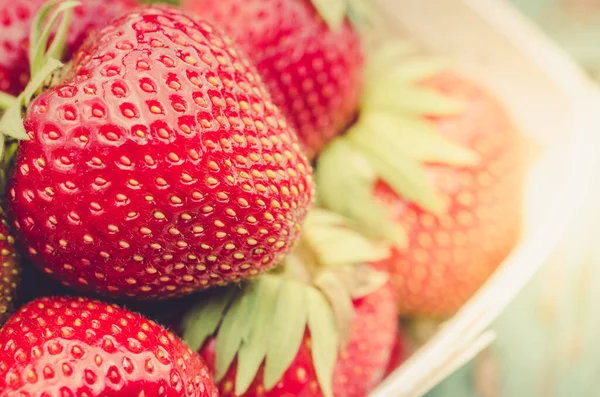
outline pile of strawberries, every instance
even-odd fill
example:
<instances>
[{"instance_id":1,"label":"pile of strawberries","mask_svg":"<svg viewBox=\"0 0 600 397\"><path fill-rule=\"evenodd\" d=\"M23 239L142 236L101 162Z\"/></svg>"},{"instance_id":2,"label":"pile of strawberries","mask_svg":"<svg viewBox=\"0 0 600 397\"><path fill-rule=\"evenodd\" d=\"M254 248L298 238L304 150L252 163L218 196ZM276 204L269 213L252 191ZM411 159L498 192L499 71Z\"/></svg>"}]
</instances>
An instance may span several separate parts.
<instances>
[{"instance_id":1,"label":"pile of strawberries","mask_svg":"<svg viewBox=\"0 0 600 397\"><path fill-rule=\"evenodd\" d=\"M400 319L449 317L474 294L518 242L521 225L521 197L527 168L528 144L494 98L442 61L423 54L413 43L374 35L371 3L318 0L183 0L177 4L142 4L132 0L0 0L0 141L2 145L0 252L3 258L0 307L0 396L22 397L287 396L365 397L409 354Z\"/></svg>"}]
</instances>

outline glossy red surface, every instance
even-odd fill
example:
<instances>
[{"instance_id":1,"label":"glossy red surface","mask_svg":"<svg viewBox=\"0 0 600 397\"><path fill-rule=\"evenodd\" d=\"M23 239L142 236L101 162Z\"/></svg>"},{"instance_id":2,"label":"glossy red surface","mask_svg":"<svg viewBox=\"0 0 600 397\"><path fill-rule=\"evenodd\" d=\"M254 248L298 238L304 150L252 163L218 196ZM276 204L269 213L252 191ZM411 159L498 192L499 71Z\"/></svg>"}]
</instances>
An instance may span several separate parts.
<instances>
[{"instance_id":1,"label":"glossy red surface","mask_svg":"<svg viewBox=\"0 0 600 397\"><path fill-rule=\"evenodd\" d=\"M309 0L184 0L182 6L218 24L239 43L255 63L273 98L291 124L295 126L310 158L314 157L332 138L343 131L350 123L358 110L363 74L363 57L360 40L350 23L346 22L337 30L331 30L320 17Z\"/></svg>"},{"instance_id":2,"label":"glossy red surface","mask_svg":"<svg viewBox=\"0 0 600 397\"><path fill-rule=\"evenodd\" d=\"M218 392L203 361L181 341L151 321L123 309L85 298L44 298L32 302L19 310L0 331L0 397L26 396L31 397L79 396L102 397L140 396L189 397L218 397Z\"/></svg>"},{"instance_id":3,"label":"glossy red surface","mask_svg":"<svg viewBox=\"0 0 600 397\"><path fill-rule=\"evenodd\" d=\"M143 298L165 298L253 276L277 266L299 236L300 226L311 203L313 187L311 169L299 147L297 137L280 116L250 62L208 24L195 21L173 7L149 7L122 18L85 43L74 58L73 74L67 81L37 97L26 114L25 124L31 138L21 144L9 189L10 203L19 242L29 258L48 274L77 289L110 295Z\"/></svg>"}]
</instances>

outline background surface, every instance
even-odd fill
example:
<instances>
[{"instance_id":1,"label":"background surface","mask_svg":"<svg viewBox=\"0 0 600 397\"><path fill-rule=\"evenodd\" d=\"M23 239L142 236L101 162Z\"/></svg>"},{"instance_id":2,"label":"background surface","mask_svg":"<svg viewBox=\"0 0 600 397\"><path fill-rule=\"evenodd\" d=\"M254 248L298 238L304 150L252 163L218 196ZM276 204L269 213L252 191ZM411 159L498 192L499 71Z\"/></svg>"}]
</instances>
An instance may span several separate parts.
<instances>
[{"instance_id":1,"label":"background surface","mask_svg":"<svg viewBox=\"0 0 600 397\"><path fill-rule=\"evenodd\" d=\"M582 215L567 238L529 286L510 306L493 327L498 333L498 342L476 360L455 374L429 393L427 397L596 397L600 395L600 211L600 182ZM531 18L552 38L575 58L596 80L600 82L600 0L509 0L526 15Z\"/></svg>"}]
</instances>

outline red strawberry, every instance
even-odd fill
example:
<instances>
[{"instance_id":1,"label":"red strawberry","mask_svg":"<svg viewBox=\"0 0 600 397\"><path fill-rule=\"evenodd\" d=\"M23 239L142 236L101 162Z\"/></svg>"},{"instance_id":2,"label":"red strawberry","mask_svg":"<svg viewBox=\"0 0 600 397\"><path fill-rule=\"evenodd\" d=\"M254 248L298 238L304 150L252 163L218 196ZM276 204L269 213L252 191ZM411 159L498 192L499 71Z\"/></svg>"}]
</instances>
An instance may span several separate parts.
<instances>
[{"instance_id":1,"label":"red strawberry","mask_svg":"<svg viewBox=\"0 0 600 397\"><path fill-rule=\"evenodd\" d=\"M393 346L385 373L385 377L386 377L396 370L409 356L408 347L408 342L405 335L403 331L399 330L396 336L396 338Z\"/></svg>"},{"instance_id":2,"label":"red strawberry","mask_svg":"<svg viewBox=\"0 0 600 397\"><path fill-rule=\"evenodd\" d=\"M301 224L312 199L312 178L310 166L301 152L294 132L288 128L246 58L209 24L190 18L174 7L143 7L121 18L88 40L74 56L71 77L36 98L25 115L25 126L31 139L21 142L9 190L11 208L20 242L29 258L45 272L76 289L121 297L162 298L182 295L215 285L221 285L259 274L278 265L297 240Z\"/></svg>"},{"instance_id":3,"label":"red strawberry","mask_svg":"<svg viewBox=\"0 0 600 397\"><path fill-rule=\"evenodd\" d=\"M393 288L388 284L375 292L363 298L353 301L355 316L352 327L351 338L347 346L340 354L336 362L333 377L333 397L351 397L365 396L383 379L394 342L394 334L389 331L395 327L395 309ZM292 396L316 397L324 395L320 388L311 353L311 340L310 331L306 330L296 356L274 388L266 392L263 379L264 363L260 368L256 377L246 392L238 396L252 397L257 396L271 397ZM226 376L218 383L222 397L235 396L234 387L236 380L236 367L238 363L234 361ZM208 342L200 352L209 367L215 368L215 344L213 339Z\"/></svg>"},{"instance_id":4,"label":"red strawberry","mask_svg":"<svg viewBox=\"0 0 600 397\"><path fill-rule=\"evenodd\" d=\"M360 171L364 176L371 172L369 183L336 189L339 185L327 183L341 167L334 164L340 153L326 153L318 166L317 181L322 189L325 204L344 213L351 211L363 226L374 232L391 230L390 223L404 231L407 244L399 244L389 259L379 265L391 273L391 280L398 292L401 313L436 316L452 314L470 298L511 251L519 240L522 217L522 195L527 166L527 144L496 99L475 84L428 60L412 60L405 56L394 59L394 52L403 53L400 49L387 48L388 54L378 58L395 60L397 66L373 65L371 71L374 83L366 88L365 108L361 118L344 139L334 144L336 150L344 150L344 156L364 157ZM347 167L335 177L346 182L353 170ZM363 188L365 198L351 202L344 199L353 191L354 197L364 197L355 192ZM381 218L375 216L382 202L385 216ZM365 171L364 164L371 164L375 172ZM379 203L372 202L373 192Z\"/></svg>"},{"instance_id":5,"label":"red strawberry","mask_svg":"<svg viewBox=\"0 0 600 397\"><path fill-rule=\"evenodd\" d=\"M352 256L356 251L368 256L369 248L346 231L336 237L334 229L322 224L312 229L311 221L307 220L305 236L299 249L287 259L283 275L263 275L245 286L240 294L232 288L213 298L204 300L187 314L183 322L184 339L194 348L199 348L208 366L215 369L217 384L223 397L232 396L245 397L313 396L364 397L383 379L397 331L397 305L392 286L386 280L386 276L369 286L369 277L374 273L368 265L352 265ZM310 273L314 287L301 281L303 271ZM318 258L313 265L304 261L310 261L308 252L313 252ZM358 243L359 250L354 251L353 243Z\"/></svg>"},{"instance_id":6,"label":"red strawberry","mask_svg":"<svg viewBox=\"0 0 600 397\"><path fill-rule=\"evenodd\" d=\"M363 59L359 37L354 29L346 19L337 26L328 26L310 0L183 0L182 7L223 26L226 30L248 53L256 65L273 97L275 103L298 131L300 139L311 158L321 151L327 142L349 125L357 111L362 83ZM334 7L321 1L325 7Z\"/></svg>"},{"instance_id":7,"label":"red strawberry","mask_svg":"<svg viewBox=\"0 0 600 397\"><path fill-rule=\"evenodd\" d=\"M67 396L109 397L126 396L174 396L217 397L218 393L202 360L181 341L153 322L117 306L84 298L43 298L32 302L20 309L6 324L0 332L0 397L17 396L42 397Z\"/></svg>"},{"instance_id":8,"label":"red strawberry","mask_svg":"<svg viewBox=\"0 0 600 397\"><path fill-rule=\"evenodd\" d=\"M30 27L38 11L48 0L20 0L16 2L9 0L0 0L0 90L15 95L19 94L25 86L29 78L29 71L28 52ZM66 47L67 52L66 57L79 47L88 33L97 27L101 27L118 15L132 8L135 4L135 0L83 0L81 5L74 10Z\"/></svg>"},{"instance_id":9,"label":"red strawberry","mask_svg":"<svg viewBox=\"0 0 600 397\"><path fill-rule=\"evenodd\" d=\"M438 191L448 203L444 214L436 215L414 203L396 197L390 203L390 187L384 183L378 185L377 194L382 194L393 209L395 219L407 230L409 245L395 252L385 269L392 273L392 282L398 291L401 312L434 315L451 314L466 302L493 272L518 242L520 235L525 164L524 140L512 125L505 112L493 97L476 85L453 73L443 73L427 81L426 86L465 103L464 109L456 115L427 117L439 133L470 148L479 155L480 163L474 166L455 168L442 165L428 165L428 172Z\"/></svg>"},{"instance_id":10,"label":"red strawberry","mask_svg":"<svg viewBox=\"0 0 600 397\"><path fill-rule=\"evenodd\" d=\"M14 239L10 234L4 210L0 207L0 254L1 258L0 277L0 326L5 322L12 313L15 306L15 300L18 286L21 276L21 268L17 254L14 245Z\"/></svg>"}]
</instances>

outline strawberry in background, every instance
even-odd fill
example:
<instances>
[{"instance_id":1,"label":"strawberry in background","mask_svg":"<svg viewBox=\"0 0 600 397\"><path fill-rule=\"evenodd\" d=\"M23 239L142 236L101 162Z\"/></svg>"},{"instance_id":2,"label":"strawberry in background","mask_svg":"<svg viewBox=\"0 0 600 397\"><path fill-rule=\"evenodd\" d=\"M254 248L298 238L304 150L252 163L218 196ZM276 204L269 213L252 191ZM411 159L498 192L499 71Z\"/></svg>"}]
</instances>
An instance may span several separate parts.
<instances>
[{"instance_id":1,"label":"strawberry in background","mask_svg":"<svg viewBox=\"0 0 600 397\"><path fill-rule=\"evenodd\" d=\"M390 357L387 368L385 373L385 377L390 375L398 368L399 368L410 355L410 351L407 337L404 330L399 329L393 346L391 352Z\"/></svg>"},{"instance_id":2,"label":"strawberry in background","mask_svg":"<svg viewBox=\"0 0 600 397\"><path fill-rule=\"evenodd\" d=\"M182 0L181 5L185 10L192 11L222 27L241 47L251 57L274 100L288 120L297 130L309 158L315 157L333 137L342 132L352 121L358 108L362 85L363 69L363 55L358 34L346 15L347 10L343 7L336 7L327 0Z\"/></svg>"},{"instance_id":3,"label":"strawberry in background","mask_svg":"<svg viewBox=\"0 0 600 397\"><path fill-rule=\"evenodd\" d=\"M523 190L528 166L529 142L514 126L508 115L495 98L473 82L455 72L444 62L420 54L412 44L393 42L385 44L370 57L359 119L344 136L335 140L318 159L316 177L322 205L353 219L369 235L394 241L392 256L378 265L389 272L398 294L401 314L443 317L452 314L471 297L510 253L520 238Z\"/></svg>"},{"instance_id":4,"label":"strawberry in background","mask_svg":"<svg viewBox=\"0 0 600 397\"><path fill-rule=\"evenodd\" d=\"M29 60L28 56L30 28L37 13L48 0L0 0L0 91L13 95L17 95L23 90L29 79ZM102 27L118 15L133 8L136 4L136 0L82 0L80 5L74 9L67 40L65 59L70 58L70 54L78 48L86 37L92 30Z\"/></svg>"}]
</instances>

